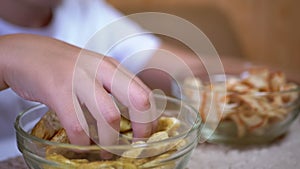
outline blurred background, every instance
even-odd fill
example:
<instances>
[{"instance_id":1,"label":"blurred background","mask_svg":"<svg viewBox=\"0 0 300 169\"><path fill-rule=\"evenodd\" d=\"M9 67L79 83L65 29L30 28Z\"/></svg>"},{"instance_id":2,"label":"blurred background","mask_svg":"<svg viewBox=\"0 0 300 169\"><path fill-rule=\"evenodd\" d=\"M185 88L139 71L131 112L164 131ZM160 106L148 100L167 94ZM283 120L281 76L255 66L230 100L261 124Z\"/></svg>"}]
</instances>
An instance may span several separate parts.
<instances>
[{"instance_id":1,"label":"blurred background","mask_svg":"<svg viewBox=\"0 0 300 169\"><path fill-rule=\"evenodd\" d=\"M125 14L130 14L140 12L163 12L176 15L189 21L195 25L203 31L213 43L218 52L222 56L231 56L245 59L255 63L268 65L276 69L282 70L300 82L300 18L299 20L300 12L300 0L207 0L131 0L127 1L121 0L106 0L111 4ZM169 41L175 45L179 45L169 39L163 39Z\"/></svg>"}]
</instances>

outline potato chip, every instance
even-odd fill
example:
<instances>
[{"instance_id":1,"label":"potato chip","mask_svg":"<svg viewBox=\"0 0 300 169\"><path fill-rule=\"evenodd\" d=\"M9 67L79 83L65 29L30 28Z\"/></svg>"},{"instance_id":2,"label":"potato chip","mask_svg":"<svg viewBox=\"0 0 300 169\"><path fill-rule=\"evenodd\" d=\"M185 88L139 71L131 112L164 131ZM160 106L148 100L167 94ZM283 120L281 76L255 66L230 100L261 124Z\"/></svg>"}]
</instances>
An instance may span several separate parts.
<instances>
[{"instance_id":1,"label":"potato chip","mask_svg":"<svg viewBox=\"0 0 300 169\"><path fill-rule=\"evenodd\" d=\"M58 129L60 130L52 137L50 141L61 143L70 143L68 137L64 128L60 128L62 129Z\"/></svg>"},{"instance_id":2,"label":"potato chip","mask_svg":"<svg viewBox=\"0 0 300 169\"><path fill-rule=\"evenodd\" d=\"M35 136L42 139L48 140L52 138L55 134L57 132L63 127L61 126L57 116L55 115L57 114L52 111L48 111L39 121L34 127L31 132L31 135Z\"/></svg>"},{"instance_id":3,"label":"potato chip","mask_svg":"<svg viewBox=\"0 0 300 169\"><path fill-rule=\"evenodd\" d=\"M131 124L131 122L129 120L122 116L121 118L120 125L120 131L121 133L124 132L130 131L132 129Z\"/></svg>"},{"instance_id":4,"label":"potato chip","mask_svg":"<svg viewBox=\"0 0 300 169\"><path fill-rule=\"evenodd\" d=\"M177 134L176 133L177 130L180 126L180 122L177 118L173 117L161 117L160 119L159 117L157 131L165 131L167 132L169 136L173 136Z\"/></svg>"}]
</instances>

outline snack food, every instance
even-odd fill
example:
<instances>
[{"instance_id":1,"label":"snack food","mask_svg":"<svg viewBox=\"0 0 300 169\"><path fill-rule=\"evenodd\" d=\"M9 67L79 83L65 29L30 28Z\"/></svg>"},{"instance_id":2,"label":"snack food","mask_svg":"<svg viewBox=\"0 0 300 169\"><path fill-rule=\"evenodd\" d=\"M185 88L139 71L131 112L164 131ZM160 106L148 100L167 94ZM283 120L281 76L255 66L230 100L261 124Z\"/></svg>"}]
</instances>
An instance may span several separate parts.
<instances>
[{"instance_id":1,"label":"snack food","mask_svg":"<svg viewBox=\"0 0 300 169\"><path fill-rule=\"evenodd\" d=\"M46 149L46 159L52 161L59 163L64 164L64 168L92 168L90 169L99 168L125 168L123 169L145 168L153 166L158 161L169 157L180 148L186 145L185 139L175 140L167 143L163 143L155 147L144 147L145 144L159 141L178 135L177 129L180 127L180 121L174 117L161 116L158 120L157 132L152 134L146 141L140 141L132 142L132 131L130 122L122 116L120 126L120 135L124 134L126 138L122 138L122 144L131 144L133 148L129 150L126 150L119 155L115 155L112 159L108 160L101 159L100 152L101 148L95 145L95 151L89 151L89 153L84 152L72 151L69 149L58 148L54 146L48 146ZM51 141L62 143L70 143L65 131L60 124L54 111L47 112L33 128L31 134L34 136ZM170 163L156 168L174 168L175 163ZM45 168L52 169L56 167L45 166Z\"/></svg>"},{"instance_id":2,"label":"snack food","mask_svg":"<svg viewBox=\"0 0 300 169\"><path fill-rule=\"evenodd\" d=\"M272 72L266 68L253 68L241 73L240 76L230 77L226 78L226 91L222 90L218 83L212 83L206 84L197 78L186 78L183 85L183 93L187 100L194 100L198 98L194 95L199 95L200 105L198 108L203 121L209 122L207 117L209 113L213 113L219 119L220 123L229 122L233 122L237 129L236 135L239 139L249 133L259 136L265 134L265 129L274 124L279 123L286 119L291 111L289 107L292 104L299 98L299 92L296 92L299 88L297 84L292 82L288 82L284 73L280 72ZM197 94L191 87L191 86L200 89ZM210 111L210 106L214 106L214 111ZM212 98L212 92L214 97Z\"/></svg>"}]
</instances>

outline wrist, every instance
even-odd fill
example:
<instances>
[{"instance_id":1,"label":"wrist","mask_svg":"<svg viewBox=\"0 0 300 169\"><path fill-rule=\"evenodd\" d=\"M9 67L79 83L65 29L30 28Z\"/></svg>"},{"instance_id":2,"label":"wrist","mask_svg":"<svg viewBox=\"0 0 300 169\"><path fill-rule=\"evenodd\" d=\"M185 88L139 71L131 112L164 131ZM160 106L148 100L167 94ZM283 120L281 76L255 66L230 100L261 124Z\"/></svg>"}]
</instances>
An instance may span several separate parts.
<instances>
[{"instance_id":1,"label":"wrist","mask_svg":"<svg viewBox=\"0 0 300 169\"><path fill-rule=\"evenodd\" d=\"M7 81L9 77L9 72L13 72L14 68L12 68L14 64L13 64L14 57L15 59L14 54L16 49L13 45L14 43L14 39L15 35L3 35L5 36L0 36L0 61L1 59L0 66L0 91L9 87L8 81Z\"/></svg>"}]
</instances>

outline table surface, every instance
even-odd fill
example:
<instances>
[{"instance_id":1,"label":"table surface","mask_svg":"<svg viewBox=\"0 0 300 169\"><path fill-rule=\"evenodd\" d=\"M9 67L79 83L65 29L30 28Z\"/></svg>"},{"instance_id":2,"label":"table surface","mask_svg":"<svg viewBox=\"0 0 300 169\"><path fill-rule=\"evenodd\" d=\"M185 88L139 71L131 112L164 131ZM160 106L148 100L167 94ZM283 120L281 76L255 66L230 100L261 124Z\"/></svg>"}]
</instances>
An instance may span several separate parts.
<instances>
[{"instance_id":1,"label":"table surface","mask_svg":"<svg viewBox=\"0 0 300 169\"><path fill-rule=\"evenodd\" d=\"M266 146L261 146L237 148L221 145L209 144L207 143L199 144L193 153L190 161L188 165L188 169L195 169L200 167L203 169L247 169L300 169L300 118L298 118L292 125L288 133L283 137ZM22 157L18 156L18 157L8 159L4 161L0 161L0 169L27 169Z\"/></svg>"}]
</instances>

